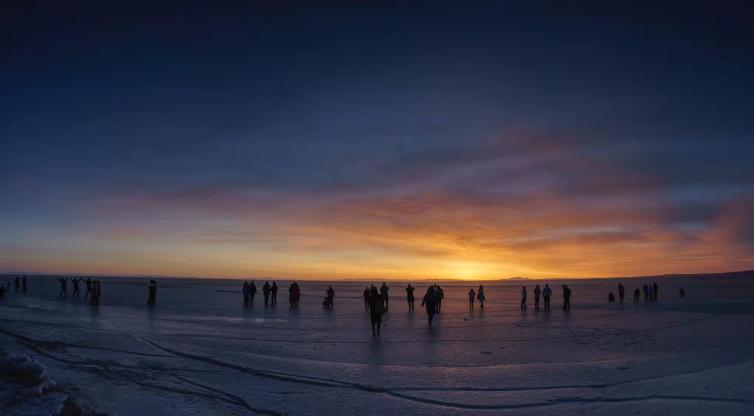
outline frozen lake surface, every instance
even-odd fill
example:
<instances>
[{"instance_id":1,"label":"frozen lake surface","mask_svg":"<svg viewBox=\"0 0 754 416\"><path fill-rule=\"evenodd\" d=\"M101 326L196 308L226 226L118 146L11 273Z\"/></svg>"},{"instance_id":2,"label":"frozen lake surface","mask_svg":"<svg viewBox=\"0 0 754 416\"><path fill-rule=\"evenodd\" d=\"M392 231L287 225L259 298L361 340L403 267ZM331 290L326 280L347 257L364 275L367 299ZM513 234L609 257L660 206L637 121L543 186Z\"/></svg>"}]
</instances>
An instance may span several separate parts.
<instances>
[{"instance_id":1,"label":"frozen lake surface","mask_svg":"<svg viewBox=\"0 0 754 416\"><path fill-rule=\"evenodd\" d=\"M560 281L548 281L554 290L552 312L534 311L531 290L538 281L485 283L486 308L469 310L466 296L474 282L444 282L444 307L429 329L423 307L409 313L405 301L405 283L391 282L391 305L380 336L373 339L362 301L363 282L335 282L335 310L321 308L327 283L302 281L302 306L294 311L287 306L288 281L282 281L277 308L265 308L258 292L254 307L244 308L239 280L160 279L156 308L146 308L146 278L103 278L101 306L92 308L85 300L59 299L57 282L51 277L30 277L28 294L11 292L0 305L0 352L26 355L47 367L46 375L56 383L55 391L108 414L133 415L363 414L402 415L470 414L551 415L604 414L754 415L754 275L658 278L659 303L631 304L631 291L648 280L622 279L627 289L627 304L608 304L607 293L616 290L618 280L568 281L573 293L571 312L562 312ZM44 414L42 408L11 401L6 393L0 414ZM518 307L521 284L529 286L529 308L522 312ZM420 301L428 283L415 282ZM687 298L679 300L678 287L686 288ZM0 389L11 389L6 379Z\"/></svg>"}]
</instances>

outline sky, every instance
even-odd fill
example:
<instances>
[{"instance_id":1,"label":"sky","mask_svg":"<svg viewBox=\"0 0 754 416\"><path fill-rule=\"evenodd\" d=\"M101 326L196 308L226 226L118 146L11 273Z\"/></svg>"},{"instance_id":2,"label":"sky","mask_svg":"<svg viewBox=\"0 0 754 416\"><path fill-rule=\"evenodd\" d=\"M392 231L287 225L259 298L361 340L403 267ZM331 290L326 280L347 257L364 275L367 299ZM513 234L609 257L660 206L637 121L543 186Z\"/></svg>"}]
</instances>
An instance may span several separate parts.
<instances>
[{"instance_id":1,"label":"sky","mask_svg":"<svg viewBox=\"0 0 754 416\"><path fill-rule=\"evenodd\" d=\"M299 2L285 0L257 2L104 2L10 1L0 5L0 272L320 279L496 279L510 277L595 277L744 270L754 268L754 10L748 1L620 2L497 1Z\"/></svg>"}]
</instances>

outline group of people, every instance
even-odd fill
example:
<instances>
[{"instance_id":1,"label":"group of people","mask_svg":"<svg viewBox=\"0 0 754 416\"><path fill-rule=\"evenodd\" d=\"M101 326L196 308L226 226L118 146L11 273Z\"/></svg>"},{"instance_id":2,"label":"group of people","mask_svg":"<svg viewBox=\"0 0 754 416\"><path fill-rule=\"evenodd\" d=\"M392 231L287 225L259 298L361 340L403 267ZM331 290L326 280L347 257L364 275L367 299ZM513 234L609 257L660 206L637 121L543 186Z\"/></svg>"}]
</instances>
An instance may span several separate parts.
<instances>
[{"instance_id":1,"label":"group of people","mask_svg":"<svg viewBox=\"0 0 754 416\"><path fill-rule=\"evenodd\" d=\"M85 279L81 278L56 278L60 285L59 297L67 298L68 290L68 282L70 281L73 289L72 298L75 299L80 299L80 283L83 282L86 290L85 293L84 298L89 300L91 305L99 305L101 294L101 285L100 281L89 278Z\"/></svg>"},{"instance_id":2,"label":"group of people","mask_svg":"<svg viewBox=\"0 0 754 416\"><path fill-rule=\"evenodd\" d=\"M265 306L272 305L276 305L278 287L274 280L271 285L269 281L266 281L262 288ZM253 305L257 291L257 287L254 281L248 282L243 283L242 291L244 303L244 306Z\"/></svg>"},{"instance_id":3,"label":"group of people","mask_svg":"<svg viewBox=\"0 0 754 416\"><path fill-rule=\"evenodd\" d=\"M545 284L543 289L538 283L533 290L534 296L534 304L535 310L540 310L540 297L543 301L543 307L546 312L551 310L551 302L552 290L548 284ZM570 305L571 289L566 285L562 285L563 289L563 310L570 310ZM527 304L528 294L526 286L522 286L521 295L520 309L525 311L528 307Z\"/></svg>"},{"instance_id":4,"label":"group of people","mask_svg":"<svg viewBox=\"0 0 754 416\"><path fill-rule=\"evenodd\" d=\"M469 298L469 308L473 310L474 306L475 300L478 300L480 304L480 308L484 308L484 301L487 299L484 293L484 289L482 285L479 285L478 289L475 293L474 288L471 288L468 294Z\"/></svg>"}]
</instances>

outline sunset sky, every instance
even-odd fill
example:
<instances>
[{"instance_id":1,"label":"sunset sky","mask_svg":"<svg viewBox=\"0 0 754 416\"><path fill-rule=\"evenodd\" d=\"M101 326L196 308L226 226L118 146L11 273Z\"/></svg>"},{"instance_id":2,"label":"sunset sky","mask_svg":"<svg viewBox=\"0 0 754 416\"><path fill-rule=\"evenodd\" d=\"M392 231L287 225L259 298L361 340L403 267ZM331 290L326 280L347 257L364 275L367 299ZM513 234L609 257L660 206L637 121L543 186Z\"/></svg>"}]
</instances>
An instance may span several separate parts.
<instances>
[{"instance_id":1,"label":"sunset sky","mask_svg":"<svg viewBox=\"0 0 754 416\"><path fill-rule=\"evenodd\" d=\"M224 277L331 278L431 278L580 277L728 271L754 268L754 8L747 2L349 2L180 2L157 7L122 1L118 7L97 2L10 2L0 5L0 272L17 272Z\"/></svg>"}]
</instances>

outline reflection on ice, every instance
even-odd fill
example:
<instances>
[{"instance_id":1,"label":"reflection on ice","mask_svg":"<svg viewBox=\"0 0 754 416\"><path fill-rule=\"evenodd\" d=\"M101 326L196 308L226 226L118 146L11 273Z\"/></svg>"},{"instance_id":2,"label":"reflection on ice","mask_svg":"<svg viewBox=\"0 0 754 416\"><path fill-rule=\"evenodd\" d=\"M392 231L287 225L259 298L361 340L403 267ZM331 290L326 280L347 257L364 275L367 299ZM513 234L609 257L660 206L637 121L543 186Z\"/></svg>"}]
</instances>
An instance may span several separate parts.
<instances>
[{"instance_id":1,"label":"reflection on ice","mask_svg":"<svg viewBox=\"0 0 754 416\"><path fill-rule=\"evenodd\" d=\"M469 309L469 283L443 283L444 302L430 329L423 307L411 312L403 296L405 284L392 283L389 307L377 338L372 337L369 314L363 310L363 282L334 282L334 309L322 308L322 296L328 283L302 282L300 308L291 310L286 303L266 307L259 300L245 308L239 281L176 280L160 282L156 307L146 308L146 282L135 279L103 280L101 306L93 307L84 300L59 299L53 279L31 278L27 295L11 294L0 306L0 346L5 353L22 353L45 365L62 394L107 412L126 415L199 414L328 414L381 413L418 414L499 412L503 410L522 414L713 413L749 414L754 411L752 330L754 278L671 278L659 280L661 297L656 304L608 303L606 293L617 288L617 280L570 282L573 293L571 312L563 312L556 281L552 312L536 311L531 303L526 310L519 309L522 282L485 283L485 308ZM642 280L623 280L629 292ZM679 286L686 288L686 299L673 296ZM424 294L427 284L413 283L417 293Z\"/></svg>"}]
</instances>

